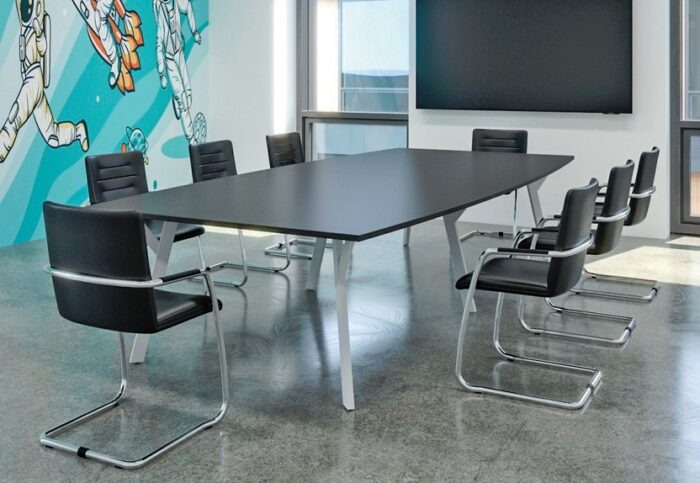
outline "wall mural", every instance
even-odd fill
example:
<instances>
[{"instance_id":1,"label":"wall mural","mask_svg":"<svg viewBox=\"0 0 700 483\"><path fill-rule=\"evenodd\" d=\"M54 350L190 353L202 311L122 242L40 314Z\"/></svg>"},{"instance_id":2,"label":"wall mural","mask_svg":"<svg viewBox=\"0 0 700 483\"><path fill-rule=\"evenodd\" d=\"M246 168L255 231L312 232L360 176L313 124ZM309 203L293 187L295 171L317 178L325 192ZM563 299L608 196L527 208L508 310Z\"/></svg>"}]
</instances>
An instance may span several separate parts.
<instances>
[{"instance_id":1,"label":"wall mural","mask_svg":"<svg viewBox=\"0 0 700 483\"><path fill-rule=\"evenodd\" d=\"M84 165L84 155L134 150L143 152L152 189L180 184L189 176L187 144L206 141L207 127L204 111L207 105L206 34L209 18L208 0L17 0L0 2L0 172L0 247L44 236L41 206L45 199L79 205L88 201Z\"/></svg>"}]
</instances>

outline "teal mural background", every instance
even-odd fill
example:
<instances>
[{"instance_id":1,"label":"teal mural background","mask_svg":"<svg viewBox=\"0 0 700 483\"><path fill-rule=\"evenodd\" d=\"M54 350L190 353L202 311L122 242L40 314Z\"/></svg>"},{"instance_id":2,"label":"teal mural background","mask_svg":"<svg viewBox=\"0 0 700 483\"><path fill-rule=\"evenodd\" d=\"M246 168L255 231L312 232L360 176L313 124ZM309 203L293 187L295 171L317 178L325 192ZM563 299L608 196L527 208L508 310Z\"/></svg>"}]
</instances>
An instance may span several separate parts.
<instances>
[{"instance_id":1,"label":"teal mural background","mask_svg":"<svg viewBox=\"0 0 700 483\"><path fill-rule=\"evenodd\" d=\"M136 91L123 94L117 89L110 88L108 81L109 65L98 55L89 39L85 23L70 0L46 0L46 10L52 20L51 49L51 83L45 94L57 121L86 121L90 140L89 152L83 153L78 143L55 149L48 146L40 134L32 116L24 125L11 152L0 169L0 247L43 237L42 203L47 200L76 205L86 204L88 197L85 178L84 159L85 155L119 152L127 140L127 129L141 129L149 144L147 172L152 189L187 183L178 173L187 173L187 141L174 114L171 88L162 89L156 67L156 26L152 0L128 0L124 2L126 9L135 11L140 15L144 44L137 50L142 68L132 72ZM14 0L0 1L0 125L4 122L22 83L18 54L20 28ZM202 45L195 44L184 15L180 18L184 35L186 60L193 87L192 113L207 112L207 64L209 13L208 0L192 0L198 29L202 36Z\"/></svg>"}]
</instances>

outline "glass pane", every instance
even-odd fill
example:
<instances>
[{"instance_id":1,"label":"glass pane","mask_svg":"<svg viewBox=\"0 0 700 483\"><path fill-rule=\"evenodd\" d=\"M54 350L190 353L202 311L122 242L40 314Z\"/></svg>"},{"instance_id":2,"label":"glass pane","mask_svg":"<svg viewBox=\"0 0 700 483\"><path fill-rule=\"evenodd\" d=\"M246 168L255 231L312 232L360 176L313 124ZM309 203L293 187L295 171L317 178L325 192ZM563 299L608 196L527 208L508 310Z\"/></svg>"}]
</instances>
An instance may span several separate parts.
<instances>
[{"instance_id":1,"label":"glass pane","mask_svg":"<svg viewBox=\"0 0 700 483\"><path fill-rule=\"evenodd\" d=\"M700 120L700 30L699 26L700 18L700 0L685 0L685 72L685 103L684 116L686 120Z\"/></svg>"},{"instance_id":2,"label":"glass pane","mask_svg":"<svg viewBox=\"0 0 700 483\"><path fill-rule=\"evenodd\" d=\"M314 122L312 128L313 136L312 159L317 160L329 157L341 156L395 148L407 148L407 127L398 125L332 123Z\"/></svg>"},{"instance_id":3,"label":"glass pane","mask_svg":"<svg viewBox=\"0 0 700 483\"><path fill-rule=\"evenodd\" d=\"M409 34L409 0L316 0L315 45L315 72L310 73L315 80L314 109L325 111L373 112L408 112Z\"/></svg>"},{"instance_id":4,"label":"glass pane","mask_svg":"<svg viewBox=\"0 0 700 483\"><path fill-rule=\"evenodd\" d=\"M690 135L689 143L688 162L687 164L689 171L686 175L689 176L689 212L691 217L700 217L700 134Z\"/></svg>"}]
</instances>

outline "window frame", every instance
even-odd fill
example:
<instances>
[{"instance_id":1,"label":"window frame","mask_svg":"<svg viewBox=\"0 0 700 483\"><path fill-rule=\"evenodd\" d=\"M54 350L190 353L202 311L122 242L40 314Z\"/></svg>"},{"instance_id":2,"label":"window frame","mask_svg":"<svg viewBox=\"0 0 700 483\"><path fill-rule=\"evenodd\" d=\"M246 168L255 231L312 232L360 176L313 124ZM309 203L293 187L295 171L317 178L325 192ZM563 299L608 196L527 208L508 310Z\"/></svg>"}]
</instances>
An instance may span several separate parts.
<instances>
[{"instance_id":1,"label":"window frame","mask_svg":"<svg viewBox=\"0 0 700 483\"><path fill-rule=\"evenodd\" d=\"M316 91L316 76L311 74L316 72L316 65L315 52L313 48L316 42L316 34L315 29L316 21L316 0L297 0L297 119L297 129L301 132L306 156L310 160L313 144L313 126L315 122L352 124L365 124L398 125L406 127L407 138L406 145L408 146L408 134L409 128L408 113L364 112L355 112L341 111L342 101L340 96L338 111L328 112L314 110L312 104ZM340 68L338 75L343 76ZM343 42L339 42L340 50ZM342 59L342 51L338 57Z\"/></svg>"}]
</instances>

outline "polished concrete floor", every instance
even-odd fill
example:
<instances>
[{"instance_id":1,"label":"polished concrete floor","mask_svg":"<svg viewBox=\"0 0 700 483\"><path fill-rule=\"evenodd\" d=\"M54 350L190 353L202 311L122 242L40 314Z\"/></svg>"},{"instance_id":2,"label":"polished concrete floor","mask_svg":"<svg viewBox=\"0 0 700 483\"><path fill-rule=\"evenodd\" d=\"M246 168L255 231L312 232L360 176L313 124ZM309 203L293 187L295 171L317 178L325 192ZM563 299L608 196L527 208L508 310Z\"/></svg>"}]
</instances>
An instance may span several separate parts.
<instances>
[{"instance_id":1,"label":"polished concrete floor","mask_svg":"<svg viewBox=\"0 0 700 483\"><path fill-rule=\"evenodd\" d=\"M696 285L665 283L653 304L635 304L566 297L566 305L636 315L639 325L627 347L620 349L526 335L514 319L515 300L507 298L504 313L503 344L517 353L598 367L604 372L602 387L584 411L570 412L462 392L452 374L462 302L452 286L447 242L440 222L430 222L415 229L410 249L403 249L399 233L357 245L349 275L350 316L357 410L349 413L341 409L333 279L329 255L325 260L318 294L303 290L309 262L296 261L284 276L254 272L243 290L219 288L230 368L231 407L221 424L140 471L127 472L40 447L37 436L44 430L111 398L118 386L117 335L65 322L57 313L49 278L40 271L47 258L43 241L0 250L0 308L0 481L184 480L231 481L700 481L700 274ZM83 428L64 435L65 439L124 457L144 455L218 410L218 369L213 324L202 318L153 337L146 364L131 367L127 402ZM495 296L478 294L479 314L470 329L465 370L471 380L547 395L575 398L584 383L580 377L512 366L495 357L489 345ZM208 233L204 242L210 262L230 257L231 236ZM547 323L612 335L620 325L550 317ZM197 261L195 242L184 242L175 247L173 270L191 267ZM463 247L470 265L484 248L498 241L480 238ZM259 257L270 238L247 237L250 258ZM657 241L626 238L619 252L642 246L666 246ZM534 319L546 314L539 299L528 300L527 315ZM184 283L180 290L201 291L198 284ZM672 247L681 251L699 247Z\"/></svg>"}]
</instances>

